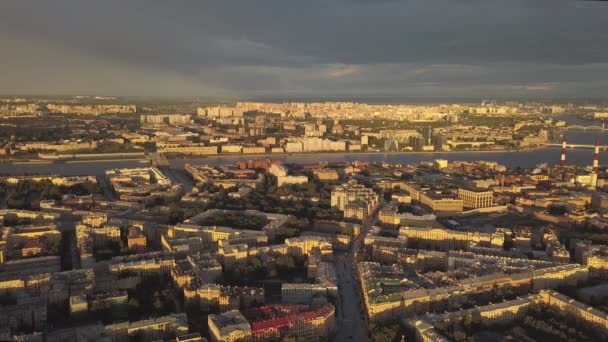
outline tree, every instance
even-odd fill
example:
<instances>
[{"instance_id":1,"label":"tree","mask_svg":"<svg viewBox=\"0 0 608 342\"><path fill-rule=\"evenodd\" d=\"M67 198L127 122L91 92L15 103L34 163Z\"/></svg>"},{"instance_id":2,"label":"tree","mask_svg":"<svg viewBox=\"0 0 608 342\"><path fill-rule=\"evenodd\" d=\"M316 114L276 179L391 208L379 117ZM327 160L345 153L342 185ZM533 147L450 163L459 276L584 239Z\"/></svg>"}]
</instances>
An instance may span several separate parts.
<instances>
[{"instance_id":1,"label":"tree","mask_svg":"<svg viewBox=\"0 0 608 342\"><path fill-rule=\"evenodd\" d=\"M472 323L472 317L471 313L467 312L463 315L462 320L462 324L466 331L470 331Z\"/></svg>"},{"instance_id":2,"label":"tree","mask_svg":"<svg viewBox=\"0 0 608 342\"><path fill-rule=\"evenodd\" d=\"M293 277L295 268L295 261L293 257L288 255L280 255L275 261L277 271L282 278L289 278Z\"/></svg>"},{"instance_id":3,"label":"tree","mask_svg":"<svg viewBox=\"0 0 608 342\"><path fill-rule=\"evenodd\" d=\"M129 298L128 304L130 308L139 309L140 305L140 304L137 299L133 298L131 298L130 300Z\"/></svg>"},{"instance_id":4,"label":"tree","mask_svg":"<svg viewBox=\"0 0 608 342\"><path fill-rule=\"evenodd\" d=\"M284 267L289 269L294 268L295 268L295 261L293 257L289 255L281 255L276 259L276 263L277 267Z\"/></svg>"},{"instance_id":5,"label":"tree","mask_svg":"<svg viewBox=\"0 0 608 342\"><path fill-rule=\"evenodd\" d=\"M558 216L562 216L566 214L567 213L567 209L565 206L559 205L551 205L548 209L549 214Z\"/></svg>"},{"instance_id":6,"label":"tree","mask_svg":"<svg viewBox=\"0 0 608 342\"><path fill-rule=\"evenodd\" d=\"M170 207L169 214L169 222L170 224L174 224L180 222L184 220L184 213L183 209L175 205L174 205Z\"/></svg>"},{"instance_id":7,"label":"tree","mask_svg":"<svg viewBox=\"0 0 608 342\"><path fill-rule=\"evenodd\" d=\"M471 321L473 330L479 329L482 323L482 318L481 314L479 310L473 310L471 316Z\"/></svg>"},{"instance_id":8,"label":"tree","mask_svg":"<svg viewBox=\"0 0 608 342\"><path fill-rule=\"evenodd\" d=\"M465 341L466 341L467 337L467 336L464 331L458 330L453 333L454 340L458 342Z\"/></svg>"},{"instance_id":9,"label":"tree","mask_svg":"<svg viewBox=\"0 0 608 342\"><path fill-rule=\"evenodd\" d=\"M153 305L156 310L160 310L162 307L162 303L158 296L154 296L156 297L153 303Z\"/></svg>"}]
</instances>

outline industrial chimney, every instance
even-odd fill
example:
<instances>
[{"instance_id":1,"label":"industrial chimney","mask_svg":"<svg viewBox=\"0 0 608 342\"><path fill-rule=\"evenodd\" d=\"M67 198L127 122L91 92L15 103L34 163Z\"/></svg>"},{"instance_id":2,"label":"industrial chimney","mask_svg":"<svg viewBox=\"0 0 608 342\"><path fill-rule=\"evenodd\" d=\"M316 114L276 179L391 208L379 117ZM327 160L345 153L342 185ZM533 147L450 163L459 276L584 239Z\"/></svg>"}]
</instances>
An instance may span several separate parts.
<instances>
[{"instance_id":1,"label":"industrial chimney","mask_svg":"<svg viewBox=\"0 0 608 342\"><path fill-rule=\"evenodd\" d=\"M596 189L598 178L599 156L599 138L597 138L595 144L595 148L593 161L593 165L591 179L591 187Z\"/></svg>"},{"instance_id":2,"label":"industrial chimney","mask_svg":"<svg viewBox=\"0 0 608 342\"><path fill-rule=\"evenodd\" d=\"M561 156L561 165L563 168L566 164L566 146L567 142L566 135L563 135L562 149Z\"/></svg>"}]
</instances>

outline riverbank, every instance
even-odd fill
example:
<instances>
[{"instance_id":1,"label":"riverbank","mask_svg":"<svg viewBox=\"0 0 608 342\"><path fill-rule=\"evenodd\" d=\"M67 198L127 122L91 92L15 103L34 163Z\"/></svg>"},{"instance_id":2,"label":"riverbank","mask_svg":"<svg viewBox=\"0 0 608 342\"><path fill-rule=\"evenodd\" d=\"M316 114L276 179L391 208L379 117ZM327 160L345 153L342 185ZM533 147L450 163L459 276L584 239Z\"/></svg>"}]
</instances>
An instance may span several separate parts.
<instances>
[{"instance_id":1,"label":"riverbank","mask_svg":"<svg viewBox=\"0 0 608 342\"><path fill-rule=\"evenodd\" d=\"M53 161L43 160L28 160L20 161L18 160L14 161L10 161L10 160L3 164L15 164L19 165L21 164L25 165L34 164L50 164L54 163Z\"/></svg>"},{"instance_id":2,"label":"riverbank","mask_svg":"<svg viewBox=\"0 0 608 342\"><path fill-rule=\"evenodd\" d=\"M347 155L351 156L356 155L415 155L438 154L474 154L497 153L507 153L528 152L552 147L541 146L539 147L516 150L494 150L464 151L339 151L333 152L329 151L319 152L276 153L257 153L253 154L233 153L198 155L170 156L166 158L169 160L179 160L195 158L197 159L206 158L228 158L251 157L275 157L279 158L284 157L311 156L324 156Z\"/></svg>"},{"instance_id":3,"label":"riverbank","mask_svg":"<svg viewBox=\"0 0 608 342\"><path fill-rule=\"evenodd\" d=\"M59 164L82 163L94 163L115 162L130 161L149 162L149 159L145 158L112 158L114 159L101 158L97 159L94 158L90 159L65 159L59 160L37 159L20 160L16 159L8 160L1 160L0 165L38 165Z\"/></svg>"},{"instance_id":4,"label":"riverbank","mask_svg":"<svg viewBox=\"0 0 608 342\"><path fill-rule=\"evenodd\" d=\"M73 164L82 163L94 163L115 162L123 162L136 161L142 163L150 163L150 159L140 158L119 158L115 159L89 159L71 160L59 161L55 163L66 163L70 164L75 163Z\"/></svg>"},{"instance_id":5,"label":"riverbank","mask_svg":"<svg viewBox=\"0 0 608 342\"><path fill-rule=\"evenodd\" d=\"M312 156L359 155L417 155L440 154L474 154L497 153L506 153L527 152L550 147L541 146L536 148L501 150L477 150L455 151L339 151L280 153L255 153L251 154L235 153L212 154L202 155L172 155L165 157L169 160L202 159L200 158L238 158L253 157L257 158L262 157L273 157ZM130 161L149 162L147 158L96 158L92 157L84 159L72 159L50 160L46 159L10 160L4 160L2 164L26 165L31 164L58 164L81 163L93 163L116 162Z\"/></svg>"}]
</instances>

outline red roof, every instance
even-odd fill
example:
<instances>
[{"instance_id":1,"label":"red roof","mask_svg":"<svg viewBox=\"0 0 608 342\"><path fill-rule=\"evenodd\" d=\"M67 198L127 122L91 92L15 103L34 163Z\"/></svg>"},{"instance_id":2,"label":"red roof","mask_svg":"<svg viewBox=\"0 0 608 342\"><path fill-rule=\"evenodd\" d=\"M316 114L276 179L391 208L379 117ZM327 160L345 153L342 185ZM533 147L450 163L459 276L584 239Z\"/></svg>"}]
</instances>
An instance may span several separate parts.
<instances>
[{"instance_id":1,"label":"red roof","mask_svg":"<svg viewBox=\"0 0 608 342\"><path fill-rule=\"evenodd\" d=\"M246 313L250 318L252 329L252 334L256 335L261 334L273 329L287 328L297 322L309 321L328 315L333 309L332 305L328 305L316 310L312 310L306 305L287 306L277 305L272 305L250 310ZM262 319L258 321L253 321L256 319Z\"/></svg>"},{"instance_id":2,"label":"red roof","mask_svg":"<svg viewBox=\"0 0 608 342\"><path fill-rule=\"evenodd\" d=\"M289 326L290 322L288 318L278 318L272 320L257 322L252 324L252 334L260 334L265 332L271 329L278 329Z\"/></svg>"}]
</instances>

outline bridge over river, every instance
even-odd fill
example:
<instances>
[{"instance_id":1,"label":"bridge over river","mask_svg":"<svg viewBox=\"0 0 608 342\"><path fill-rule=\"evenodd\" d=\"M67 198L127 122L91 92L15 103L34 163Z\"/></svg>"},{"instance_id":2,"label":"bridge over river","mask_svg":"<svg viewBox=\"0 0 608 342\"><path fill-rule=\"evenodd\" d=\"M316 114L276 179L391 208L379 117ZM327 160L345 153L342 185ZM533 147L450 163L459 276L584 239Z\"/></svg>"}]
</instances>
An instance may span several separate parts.
<instances>
[{"instance_id":1,"label":"bridge over river","mask_svg":"<svg viewBox=\"0 0 608 342\"><path fill-rule=\"evenodd\" d=\"M597 125L586 126L578 125L572 125L568 126L564 129L569 130L570 130L597 131L604 131L606 130L605 125L603 122L601 126Z\"/></svg>"},{"instance_id":2,"label":"bridge over river","mask_svg":"<svg viewBox=\"0 0 608 342\"><path fill-rule=\"evenodd\" d=\"M567 144L566 147L572 149L593 149L595 148L595 144ZM562 143L549 143L544 145L547 147L562 147ZM599 146L601 151L604 151L608 150L608 145L601 145Z\"/></svg>"}]
</instances>

